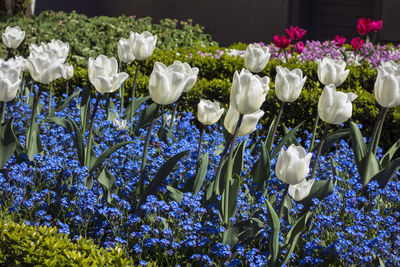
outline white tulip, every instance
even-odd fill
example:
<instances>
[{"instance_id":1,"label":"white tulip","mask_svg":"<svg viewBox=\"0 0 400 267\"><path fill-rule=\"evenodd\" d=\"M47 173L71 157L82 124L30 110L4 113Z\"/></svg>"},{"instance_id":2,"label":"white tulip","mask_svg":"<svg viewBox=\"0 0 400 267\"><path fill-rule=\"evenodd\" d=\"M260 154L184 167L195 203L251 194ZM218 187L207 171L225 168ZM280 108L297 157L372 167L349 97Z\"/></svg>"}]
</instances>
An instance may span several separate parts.
<instances>
[{"instance_id":1,"label":"white tulip","mask_svg":"<svg viewBox=\"0 0 400 267\"><path fill-rule=\"evenodd\" d=\"M130 37L129 41L131 42L131 46L133 51L133 54L136 60L144 60L151 56L153 54L156 44L157 40L157 36L153 36L150 32L146 31L142 33L141 34L132 32L130 32Z\"/></svg>"},{"instance_id":2,"label":"white tulip","mask_svg":"<svg viewBox=\"0 0 400 267\"><path fill-rule=\"evenodd\" d=\"M133 51L130 40L121 38L118 43L118 56L122 63L123 62L129 64L133 62L135 58L133 52Z\"/></svg>"},{"instance_id":3,"label":"white tulip","mask_svg":"<svg viewBox=\"0 0 400 267\"><path fill-rule=\"evenodd\" d=\"M262 71L265 67L267 64L269 60L271 55L269 52L269 48L265 46L263 47L257 44L250 44L247 48L245 53L244 60L245 65L248 70L254 73L258 73Z\"/></svg>"},{"instance_id":4,"label":"white tulip","mask_svg":"<svg viewBox=\"0 0 400 267\"><path fill-rule=\"evenodd\" d=\"M21 81L19 77L19 70L10 68L6 69L5 69L0 68L0 102L8 102L14 99L18 90L19 85Z\"/></svg>"},{"instance_id":5,"label":"white tulip","mask_svg":"<svg viewBox=\"0 0 400 267\"><path fill-rule=\"evenodd\" d=\"M74 73L74 69L73 66L67 63L66 62L63 66L63 72L62 77L66 80L68 80L72 78Z\"/></svg>"},{"instance_id":6,"label":"white tulip","mask_svg":"<svg viewBox=\"0 0 400 267\"><path fill-rule=\"evenodd\" d=\"M42 41L41 45L31 44L29 47L30 53L37 53L35 54L47 53L51 55L53 57L59 59L63 64L68 56L69 50L69 44L63 42L59 40L52 39L50 43L43 43Z\"/></svg>"},{"instance_id":7,"label":"white tulip","mask_svg":"<svg viewBox=\"0 0 400 267\"><path fill-rule=\"evenodd\" d=\"M88 67L88 74L90 82L92 83L98 92L103 93L110 93L116 91L128 77L128 73L122 72L118 73L118 65L117 60L113 57L108 59L105 55L100 55L94 60L93 58L89 58Z\"/></svg>"},{"instance_id":8,"label":"white tulip","mask_svg":"<svg viewBox=\"0 0 400 267\"><path fill-rule=\"evenodd\" d=\"M174 63L170 66L176 71L182 73L186 73L189 77L188 81L187 82L183 91L185 93L189 92L193 87L197 80L197 76L199 72L199 69L196 67L191 68L189 64L185 62L186 63L182 63L179 61L174 61Z\"/></svg>"},{"instance_id":9,"label":"white tulip","mask_svg":"<svg viewBox=\"0 0 400 267\"><path fill-rule=\"evenodd\" d=\"M21 56L18 56L14 58L10 58L9 60L5 61L5 60L0 58L0 68L3 69L15 69L19 71L17 72L22 72L27 71L26 60L26 59Z\"/></svg>"},{"instance_id":10,"label":"white tulip","mask_svg":"<svg viewBox=\"0 0 400 267\"><path fill-rule=\"evenodd\" d=\"M276 68L277 74L275 80L275 93L278 98L279 99L284 102L292 102L296 100L299 96L306 80L306 75L303 79L303 74L301 70L297 68L291 71L285 67L277 66Z\"/></svg>"},{"instance_id":11,"label":"white tulip","mask_svg":"<svg viewBox=\"0 0 400 267\"><path fill-rule=\"evenodd\" d=\"M63 60L55 57L55 55L51 53L42 52L42 53L31 52L30 56L28 57L26 62L27 64L27 68L32 78L36 81L44 84L48 84L61 77L63 72Z\"/></svg>"},{"instance_id":12,"label":"white tulip","mask_svg":"<svg viewBox=\"0 0 400 267\"><path fill-rule=\"evenodd\" d=\"M261 110L257 110L256 112L249 114L244 115L238 132L238 136L245 136L250 134L255 130L259 120L264 114L265 113ZM227 131L233 135L237 126L237 124L239 120L240 113L231 105L230 105L224 121L224 125Z\"/></svg>"},{"instance_id":13,"label":"white tulip","mask_svg":"<svg viewBox=\"0 0 400 267\"><path fill-rule=\"evenodd\" d=\"M113 122L113 126L115 126L118 131L120 131L126 129L127 125L127 120L123 120L115 119Z\"/></svg>"},{"instance_id":14,"label":"white tulip","mask_svg":"<svg viewBox=\"0 0 400 267\"><path fill-rule=\"evenodd\" d=\"M315 180L313 179L308 180L304 179L299 183L294 185L289 185L288 194L296 201L300 201L306 198L310 193Z\"/></svg>"},{"instance_id":15,"label":"white tulip","mask_svg":"<svg viewBox=\"0 0 400 267\"><path fill-rule=\"evenodd\" d=\"M216 102L212 102L208 100L203 100L202 98L198 104L198 114L197 116L199 121L204 125L211 125L215 123L219 120L222 115L224 111L224 109L219 107L221 106Z\"/></svg>"},{"instance_id":16,"label":"white tulip","mask_svg":"<svg viewBox=\"0 0 400 267\"><path fill-rule=\"evenodd\" d=\"M20 27L17 26L13 27L7 26L5 30L2 35L2 39L4 44L6 47L15 49L16 48L20 45L25 37L25 31L22 31Z\"/></svg>"},{"instance_id":17,"label":"white tulip","mask_svg":"<svg viewBox=\"0 0 400 267\"><path fill-rule=\"evenodd\" d=\"M346 79L349 73L349 70L345 70L346 64L347 63L341 60L334 60L329 57L325 57L322 61L318 59L318 77L321 83L325 85L333 84L337 87L341 85Z\"/></svg>"},{"instance_id":18,"label":"white tulip","mask_svg":"<svg viewBox=\"0 0 400 267\"><path fill-rule=\"evenodd\" d=\"M237 71L235 71L232 84L230 96L230 104L241 114L251 114L259 110L264 101L267 94L269 90L269 84L270 80L269 77L265 77L261 78L257 75L254 75L245 69L241 69L240 75Z\"/></svg>"},{"instance_id":19,"label":"white tulip","mask_svg":"<svg viewBox=\"0 0 400 267\"><path fill-rule=\"evenodd\" d=\"M347 93L336 91L336 87L332 84L325 86L323 91L320 97L318 105L318 112L319 116L324 122L332 124L338 124L346 122L350 118L352 114L352 103L357 97L357 95L353 93Z\"/></svg>"},{"instance_id":20,"label":"white tulip","mask_svg":"<svg viewBox=\"0 0 400 267\"><path fill-rule=\"evenodd\" d=\"M394 107L400 105L400 66L390 61L383 64L378 69L378 74L375 82L374 89L376 99L379 104L384 107L389 108Z\"/></svg>"},{"instance_id":21,"label":"white tulip","mask_svg":"<svg viewBox=\"0 0 400 267\"><path fill-rule=\"evenodd\" d=\"M309 172L309 168L310 162L312 155L311 153L307 153L303 147L292 144L286 151L282 148L278 156L277 163L276 162L275 172L278 179L287 184L294 185L299 183L306 178Z\"/></svg>"}]
</instances>

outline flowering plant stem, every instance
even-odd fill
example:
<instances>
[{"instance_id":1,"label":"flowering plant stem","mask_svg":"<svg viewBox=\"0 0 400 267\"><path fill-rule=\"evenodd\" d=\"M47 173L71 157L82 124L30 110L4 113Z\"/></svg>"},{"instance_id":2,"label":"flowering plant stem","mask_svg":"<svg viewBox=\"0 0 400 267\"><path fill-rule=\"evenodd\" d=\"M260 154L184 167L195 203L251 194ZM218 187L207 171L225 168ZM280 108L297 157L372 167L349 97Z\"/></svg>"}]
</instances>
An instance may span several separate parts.
<instances>
[{"instance_id":1,"label":"flowering plant stem","mask_svg":"<svg viewBox=\"0 0 400 267\"><path fill-rule=\"evenodd\" d=\"M140 177L139 184L139 193L140 197L143 193L144 189L144 181L145 169L147 157L149 143L150 137L157 115L158 111L159 113L160 106L158 103L157 106L152 116L152 117L148 130L145 141L145 143L143 151L142 161Z\"/></svg>"},{"instance_id":2,"label":"flowering plant stem","mask_svg":"<svg viewBox=\"0 0 400 267\"><path fill-rule=\"evenodd\" d=\"M198 173L200 157L202 142L205 132L205 127L202 123L201 128L201 133L199 141L198 150L197 149L196 171L195 177L197 177L197 173Z\"/></svg>"},{"instance_id":3,"label":"flowering plant stem","mask_svg":"<svg viewBox=\"0 0 400 267\"><path fill-rule=\"evenodd\" d=\"M278 113L276 121L274 125L274 127L272 133L271 146L272 146L274 142L275 136L278 126L279 123L286 103L285 102L281 102L280 108Z\"/></svg>"},{"instance_id":4,"label":"flowering plant stem","mask_svg":"<svg viewBox=\"0 0 400 267\"><path fill-rule=\"evenodd\" d=\"M0 123L1 125L4 121L5 115L6 102L2 102L4 101L0 102L1 106L0 115Z\"/></svg>"},{"instance_id":5,"label":"flowering plant stem","mask_svg":"<svg viewBox=\"0 0 400 267\"><path fill-rule=\"evenodd\" d=\"M120 113L123 114L124 103L125 89L125 83L122 83L122 84L119 91L120 97ZM126 64L125 64L121 62L121 71L124 72L126 71ZM133 97L132 100L133 102Z\"/></svg>"},{"instance_id":6,"label":"flowering plant stem","mask_svg":"<svg viewBox=\"0 0 400 267\"><path fill-rule=\"evenodd\" d=\"M281 201L278 214L279 219L281 219L283 215L284 205L286 199L288 194L289 184L286 184L283 195Z\"/></svg>"},{"instance_id":7,"label":"flowering plant stem","mask_svg":"<svg viewBox=\"0 0 400 267\"><path fill-rule=\"evenodd\" d=\"M132 90L131 93L131 103L132 101L131 107L131 111L133 111L129 114L132 114L132 117L128 119L132 122L133 118L133 113L134 105L133 105L135 97L135 92L137 84L137 78L140 67L140 62L138 62L138 64L136 68L134 77Z\"/></svg>"},{"instance_id":8,"label":"flowering plant stem","mask_svg":"<svg viewBox=\"0 0 400 267\"><path fill-rule=\"evenodd\" d=\"M51 82L50 85L49 99L48 106L48 114L52 113L51 112L52 97L53 93L53 82Z\"/></svg>"},{"instance_id":9,"label":"flowering plant stem","mask_svg":"<svg viewBox=\"0 0 400 267\"><path fill-rule=\"evenodd\" d=\"M319 118L319 116L318 111L314 122L314 123L312 135L312 139L311 139L309 151L312 151L314 147L315 138L318 124Z\"/></svg>"},{"instance_id":10,"label":"flowering plant stem","mask_svg":"<svg viewBox=\"0 0 400 267\"><path fill-rule=\"evenodd\" d=\"M172 131L173 125L175 120L178 104L179 106L179 99L178 99L175 104L172 112L172 116L170 125L169 130Z\"/></svg>"},{"instance_id":11,"label":"flowering plant stem","mask_svg":"<svg viewBox=\"0 0 400 267\"><path fill-rule=\"evenodd\" d=\"M229 197L230 185L229 181L232 177L233 161L233 154L235 147L236 140L238 135L239 131L244 115L240 114L238 122L232 138L229 152L228 163L227 174L225 178L224 188L225 192L225 198L223 198L224 203L223 203L225 211L228 211L230 202L229 203L230 198ZM225 224L229 224L229 213L225 212L223 220Z\"/></svg>"},{"instance_id":12,"label":"flowering plant stem","mask_svg":"<svg viewBox=\"0 0 400 267\"><path fill-rule=\"evenodd\" d=\"M369 147L369 151L371 151L375 156L377 152L377 148L379 143L381 132L385 118L388 112L389 108L383 107L380 112L375 124L374 129L372 135L371 142Z\"/></svg>"},{"instance_id":13,"label":"flowering plant stem","mask_svg":"<svg viewBox=\"0 0 400 267\"><path fill-rule=\"evenodd\" d=\"M30 122L30 127L28 131L29 132L27 138L26 147L29 147L31 143L32 139L32 133L31 129L33 124L35 120L37 115L37 111L41 93L42 93L43 89L43 85L41 84L40 83L38 91L34 99L32 110L32 112Z\"/></svg>"},{"instance_id":14,"label":"flowering plant stem","mask_svg":"<svg viewBox=\"0 0 400 267\"><path fill-rule=\"evenodd\" d=\"M101 99L102 99L103 95L104 94L99 93L97 96L95 104L90 118L89 133L87 141L87 144L85 156L85 166L88 166L89 168L90 162L90 158L92 143L93 128L94 118L96 113Z\"/></svg>"},{"instance_id":15,"label":"flowering plant stem","mask_svg":"<svg viewBox=\"0 0 400 267\"><path fill-rule=\"evenodd\" d=\"M322 148L329 131L329 125L327 122L325 125L324 132L321 138L319 144L318 142L318 147L316 156L313 163L313 167L311 177L312 180L315 176L316 171L320 154L321 154Z\"/></svg>"}]
</instances>

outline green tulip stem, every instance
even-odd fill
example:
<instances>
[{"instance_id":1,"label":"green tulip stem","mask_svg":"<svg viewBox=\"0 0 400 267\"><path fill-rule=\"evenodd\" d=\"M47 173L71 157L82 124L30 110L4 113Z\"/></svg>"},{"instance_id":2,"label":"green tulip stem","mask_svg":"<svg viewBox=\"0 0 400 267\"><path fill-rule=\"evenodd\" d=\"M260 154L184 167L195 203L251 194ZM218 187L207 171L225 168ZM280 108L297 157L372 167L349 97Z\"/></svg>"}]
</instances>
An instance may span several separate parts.
<instances>
[{"instance_id":1,"label":"green tulip stem","mask_svg":"<svg viewBox=\"0 0 400 267\"><path fill-rule=\"evenodd\" d=\"M33 104L32 108L32 112L30 120L30 127L28 131L27 141L26 143L26 147L30 146L31 143L32 133L31 129L33 124L35 120L36 119L38 106L41 94L42 93L44 88L42 84L39 85L38 93L35 95ZM35 92L34 89L33 92Z\"/></svg>"},{"instance_id":2,"label":"green tulip stem","mask_svg":"<svg viewBox=\"0 0 400 267\"><path fill-rule=\"evenodd\" d=\"M283 49L286 61L287 64L288 61L288 57L286 49Z\"/></svg>"},{"instance_id":3,"label":"green tulip stem","mask_svg":"<svg viewBox=\"0 0 400 267\"><path fill-rule=\"evenodd\" d=\"M172 116L169 129L172 133L172 131L173 126L176 116L177 110L179 103L179 99L178 99L175 104L172 112Z\"/></svg>"},{"instance_id":4,"label":"green tulip stem","mask_svg":"<svg viewBox=\"0 0 400 267\"><path fill-rule=\"evenodd\" d=\"M7 50L6 60L4 61L8 61L12 56L12 49L7 47L6 52Z\"/></svg>"},{"instance_id":5,"label":"green tulip stem","mask_svg":"<svg viewBox=\"0 0 400 267\"><path fill-rule=\"evenodd\" d=\"M277 117L272 133L271 145L273 145L275 137L276 132L278 127L278 125L281 119L286 102L281 102L281 103Z\"/></svg>"},{"instance_id":6,"label":"green tulip stem","mask_svg":"<svg viewBox=\"0 0 400 267\"><path fill-rule=\"evenodd\" d=\"M383 107L380 112L376 121L374 129L372 135L371 144L370 142L369 151L370 151L375 155L376 155L377 149L379 142L381 134L383 124L386 116L388 112L389 108Z\"/></svg>"},{"instance_id":7,"label":"green tulip stem","mask_svg":"<svg viewBox=\"0 0 400 267\"><path fill-rule=\"evenodd\" d=\"M278 214L279 218L280 219L281 219L283 215L284 205L286 199L288 194L289 184L286 184L283 195L281 201Z\"/></svg>"},{"instance_id":8,"label":"green tulip stem","mask_svg":"<svg viewBox=\"0 0 400 267\"><path fill-rule=\"evenodd\" d=\"M309 152L311 152L313 150L314 146L316 133L319 119L319 114L318 111L314 122L312 137L310 145Z\"/></svg>"},{"instance_id":9,"label":"green tulip stem","mask_svg":"<svg viewBox=\"0 0 400 267\"><path fill-rule=\"evenodd\" d=\"M157 117L158 111L159 113L160 106L158 103L157 106L152 116L152 117L148 130L145 141L145 143L143 151L142 161L140 178L139 183L139 194L140 196L143 194L144 188L144 180L146 163L148 150L149 143L152 130L153 127Z\"/></svg>"},{"instance_id":10,"label":"green tulip stem","mask_svg":"<svg viewBox=\"0 0 400 267\"><path fill-rule=\"evenodd\" d=\"M53 82L51 82L50 85L49 101L48 104L48 114L52 113L51 112L52 97L53 93Z\"/></svg>"},{"instance_id":11,"label":"green tulip stem","mask_svg":"<svg viewBox=\"0 0 400 267\"><path fill-rule=\"evenodd\" d=\"M311 177L312 180L315 176L316 171L320 154L321 154L322 148L329 131L329 124L327 123L326 122L324 132L321 138L319 143L318 144L318 148L316 156L313 163L313 167Z\"/></svg>"},{"instance_id":12,"label":"green tulip stem","mask_svg":"<svg viewBox=\"0 0 400 267\"><path fill-rule=\"evenodd\" d=\"M0 117L0 123L1 125L4 121L5 116L6 102L1 101L0 104L1 104Z\"/></svg>"},{"instance_id":13,"label":"green tulip stem","mask_svg":"<svg viewBox=\"0 0 400 267\"><path fill-rule=\"evenodd\" d=\"M216 177L220 177L221 171L222 171L223 163L229 150L231 144L231 140L233 139L230 138L229 140L228 138L225 148L221 154L219 163L217 167L216 173ZM213 192L219 192L219 180L214 181ZM231 135L229 136L232 137Z\"/></svg>"},{"instance_id":14,"label":"green tulip stem","mask_svg":"<svg viewBox=\"0 0 400 267\"><path fill-rule=\"evenodd\" d=\"M197 155L197 162L199 161L200 157L202 143L203 137L204 139L205 129L206 128L202 123L201 128L201 133L199 142L198 146Z\"/></svg>"},{"instance_id":15,"label":"green tulip stem","mask_svg":"<svg viewBox=\"0 0 400 267\"><path fill-rule=\"evenodd\" d=\"M229 209L229 202L230 196L229 198L230 191L230 187L229 178L230 180L232 176L233 160L233 152L234 154L236 140L238 136L239 131L244 115L240 114L238 122L232 138L229 153L228 163L227 174L225 178L224 189L225 197L222 198L225 212L226 211ZM229 216L227 212L224 213L223 223L228 224L229 220Z\"/></svg>"},{"instance_id":16,"label":"green tulip stem","mask_svg":"<svg viewBox=\"0 0 400 267\"><path fill-rule=\"evenodd\" d=\"M69 95L69 80L67 80L66 83L66 92L68 98Z\"/></svg>"},{"instance_id":17,"label":"green tulip stem","mask_svg":"<svg viewBox=\"0 0 400 267\"><path fill-rule=\"evenodd\" d=\"M119 90L120 98L120 113L123 114L124 101L125 91L125 83L122 83L122 84ZM126 70L126 64L125 64L121 62L121 69L124 73Z\"/></svg>"},{"instance_id":18,"label":"green tulip stem","mask_svg":"<svg viewBox=\"0 0 400 267\"><path fill-rule=\"evenodd\" d=\"M135 98L135 94L137 83L137 79L140 67L140 62L138 62L138 64L136 68L134 77L132 90L131 93L131 102L132 100L131 107L131 116L130 121L132 121L133 117L134 102Z\"/></svg>"},{"instance_id":19,"label":"green tulip stem","mask_svg":"<svg viewBox=\"0 0 400 267\"><path fill-rule=\"evenodd\" d=\"M89 133L87 141L87 144L85 158L85 166L87 166L89 167L90 162L90 158L92 143L93 130L94 118L98 108L100 102L103 96L103 94L99 93L97 96L96 101L94 105L92 113L90 118Z\"/></svg>"}]
</instances>

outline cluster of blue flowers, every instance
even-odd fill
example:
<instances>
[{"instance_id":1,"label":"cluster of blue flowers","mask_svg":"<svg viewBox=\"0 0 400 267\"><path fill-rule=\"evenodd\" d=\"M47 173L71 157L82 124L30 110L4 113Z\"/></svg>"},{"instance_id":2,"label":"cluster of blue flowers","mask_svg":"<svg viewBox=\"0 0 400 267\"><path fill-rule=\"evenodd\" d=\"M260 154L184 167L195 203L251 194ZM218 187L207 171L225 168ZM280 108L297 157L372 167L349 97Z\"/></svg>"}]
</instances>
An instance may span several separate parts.
<instances>
[{"instance_id":1,"label":"cluster of blue flowers","mask_svg":"<svg viewBox=\"0 0 400 267\"><path fill-rule=\"evenodd\" d=\"M100 169L92 175L95 181L91 190L85 184L89 175L87 167L80 167L73 141L74 134L57 125L46 122L44 112L39 117L43 154L35 156L33 161L18 162L14 155L0 172L0 202L2 209L32 225L46 225L57 226L60 232L68 234L71 238L78 239L82 236L91 238L106 248L119 243L139 265L146 265L146 261L154 259L166 265L193 263L202 265L251 266L268 265L270 228L267 221L268 212L264 204L267 197L275 207L282 197L283 185L274 175L276 158L271 160L271 179L267 183L268 195L264 195L253 182L249 172L258 157L259 147L256 142L263 136L261 126L248 140L245 151L243 177L239 191L237 212L231 223L247 220L256 210L258 219L266 223L256 239L251 239L231 247L222 243L222 235L226 229L221 222L218 207L205 201L205 187L196 195L185 191L185 186L195 174L197 150L200 134L194 123L197 119L190 113L180 112L173 128L174 140L162 141L157 134L162 126L163 122L170 123L165 116L156 123L151 136L146 171L148 177L152 177L167 159L180 152L190 150L189 155L182 159L156 195L149 195L140 208L142 214L137 214L138 192L142 153L147 129L141 129L136 136L129 135L129 130L117 130L107 118L107 113L103 107L95 114L94 129L95 143L94 152L99 155L113 145L125 141L133 141L122 149L117 150L104 164L117 181L118 193L112 195L114 205L109 204L104 197L107 193L97 179ZM361 183L353 159L352 150L345 141L340 141L333 152L321 157L316 179L333 179L334 193L322 201L314 199L311 209L313 213L313 222L301 237L296 250L289 261L289 265L322 265L326 264L351 265L371 265L378 257L390 266L400 262L400 195L400 182L398 178L393 179L385 189L380 189L374 181L370 183L367 192L361 194ZM211 182L223 148L224 139L221 126L214 126L206 129L201 154L210 153L210 162L205 182L207 186ZM25 143L23 134L29 122L30 107L24 100L8 104L9 113L14 117L14 130L21 143ZM80 118L77 98L64 111L54 113L59 117L70 116L79 126ZM169 198L167 184L184 192L181 203ZM302 205L294 203L289 215L295 217L302 212ZM292 227L284 220L282 230L285 234ZM337 163L336 172L331 165L331 157ZM309 141L303 141L303 146L309 146ZM284 236L279 241L284 244ZM137 113L144 109L144 104Z\"/></svg>"}]
</instances>

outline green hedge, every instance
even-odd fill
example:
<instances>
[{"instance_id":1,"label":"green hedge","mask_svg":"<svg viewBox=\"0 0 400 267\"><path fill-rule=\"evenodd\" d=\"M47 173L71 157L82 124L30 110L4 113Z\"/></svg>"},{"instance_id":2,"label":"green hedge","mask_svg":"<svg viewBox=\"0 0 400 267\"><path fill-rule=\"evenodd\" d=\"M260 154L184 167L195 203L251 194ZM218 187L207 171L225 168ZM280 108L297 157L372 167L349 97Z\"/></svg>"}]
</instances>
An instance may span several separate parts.
<instances>
[{"instance_id":1,"label":"green hedge","mask_svg":"<svg viewBox=\"0 0 400 267\"><path fill-rule=\"evenodd\" d=\"M118 247L114 249L107 250L100 248L91 240L81 239L76 242L70 241L66 235L57 232L56 227L42 227L38 228L13 222L0 221L0 266L31 266L35 265L48 266L134 266L133 262L125 257L122 249Z\"/></svg>"}]
</instances>

